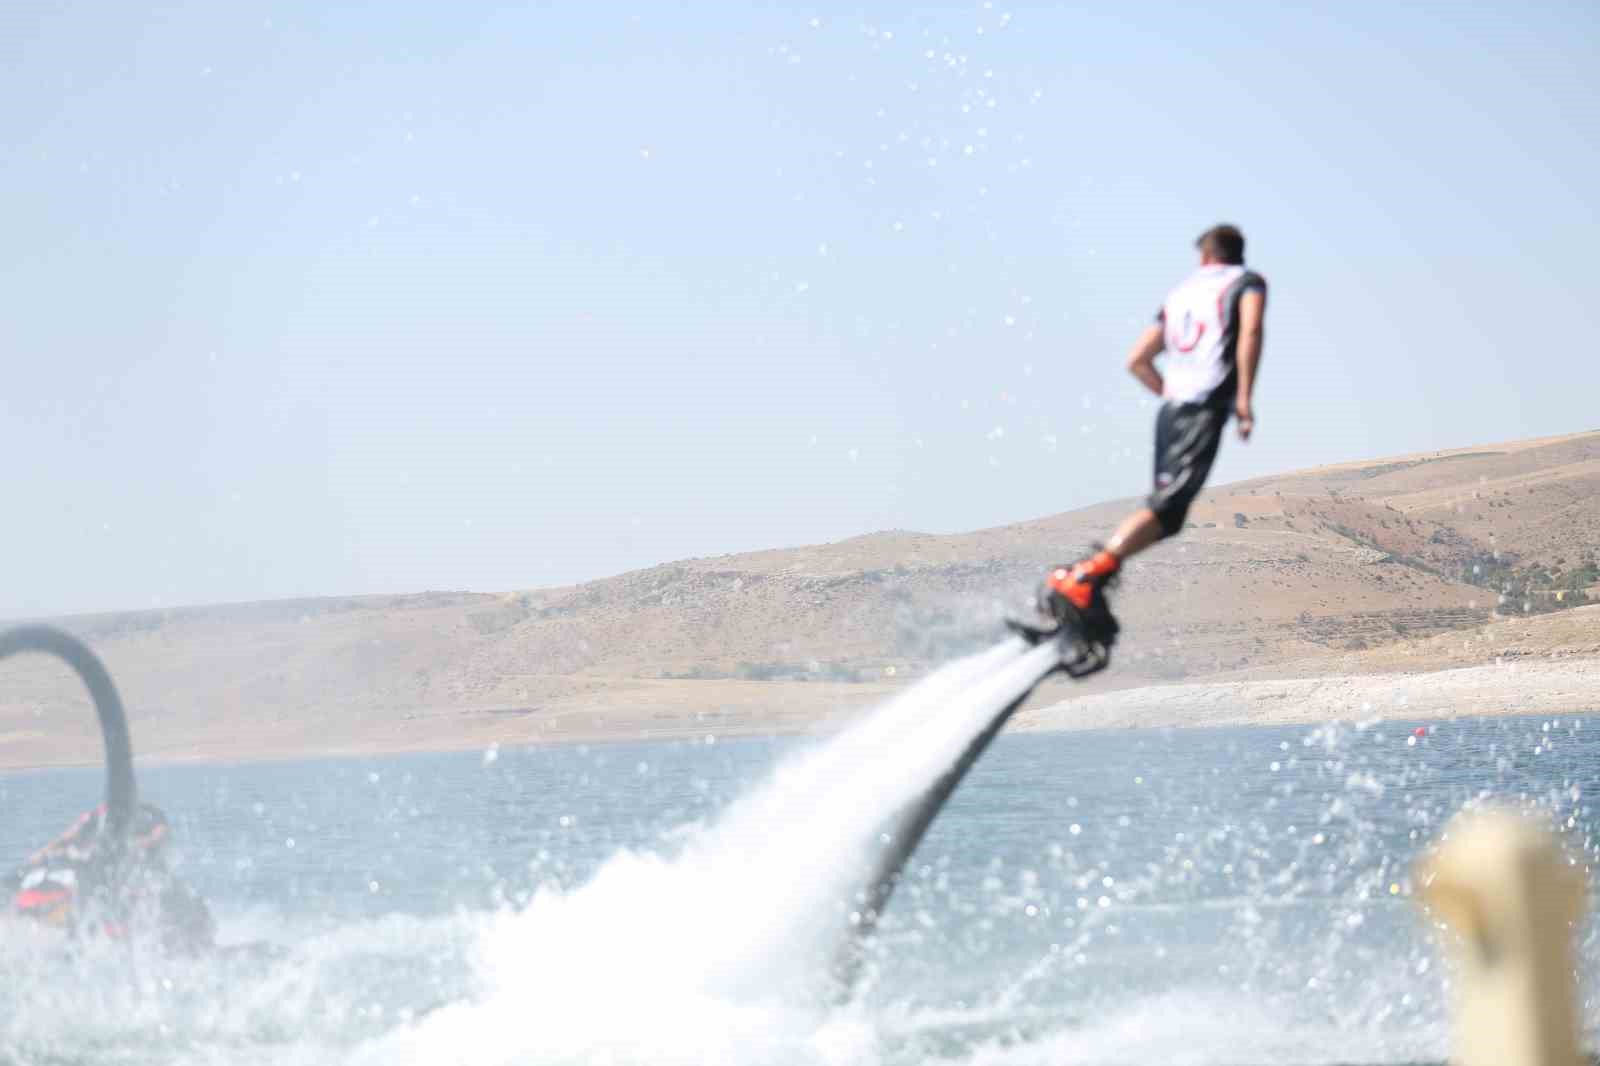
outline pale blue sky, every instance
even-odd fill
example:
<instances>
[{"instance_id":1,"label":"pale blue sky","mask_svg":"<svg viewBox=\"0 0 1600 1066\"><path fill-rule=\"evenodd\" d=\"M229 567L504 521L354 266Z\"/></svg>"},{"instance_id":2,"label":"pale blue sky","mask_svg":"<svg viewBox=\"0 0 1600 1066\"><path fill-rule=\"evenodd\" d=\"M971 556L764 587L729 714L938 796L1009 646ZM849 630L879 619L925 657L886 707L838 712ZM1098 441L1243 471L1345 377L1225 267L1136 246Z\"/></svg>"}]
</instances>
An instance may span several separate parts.
<instances>
[{"instance_id":1,"label":"pale blue sky","mask_svg":"<svg viewBox=\"0 0 1600 1066\"><path fill-rule=\"evenodd\" d=\"M1194 234L1226 218L1249 234L1251 263L1272 282L1256 441L1225 444L1218 480L1316 463L1595 428L1600 407L1598 222L1600 14L1591 2L1476 9L1467 5L877 4L106 3L0 8L1 341L7 370L0 442L8 457L0 614L19 614L431 588L495 590L565 583L687 556L826 540L891 527L947 532L993 525L1145 491L1151 411L1120 367L1125 347L1191 261Z\"/></svg>"}]
</instances>

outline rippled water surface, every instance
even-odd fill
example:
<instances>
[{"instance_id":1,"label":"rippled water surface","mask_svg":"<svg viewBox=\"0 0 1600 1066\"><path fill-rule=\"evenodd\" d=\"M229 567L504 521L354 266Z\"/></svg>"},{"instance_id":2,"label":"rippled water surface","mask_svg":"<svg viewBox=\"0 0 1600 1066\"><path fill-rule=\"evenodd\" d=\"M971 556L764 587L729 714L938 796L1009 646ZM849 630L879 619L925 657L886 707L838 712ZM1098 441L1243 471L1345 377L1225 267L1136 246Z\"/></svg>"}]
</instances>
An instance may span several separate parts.
<instances>
[{"instance_id":1,"label":"rippled water surface","mask_svg":"<svg viewBox=\"0 0 1600 1066\"><path fill-rule=\"evenodd\" d=\"M227 942L267 942L278 950L181 963L109 945L68 957L48 932L0 925L0 1060L22 1063L661 1063L1397 1063L1441 1060L1447 1052L1446 972L1411 897L1410 864L1463 802L1494 794L1536 806L1586 864L1595 857L1600 724L1571 719L1437 722L1421 740L1405 725L1003 735L936 824L893 902L855 1000L837 1007L817 979L842 922L831 839L850 805L870 807L873 792L823 787L822 741L627 744L224 767L160 767L142 773L142 789L175 820L183 875L214 904ZM97 772L51 771L0 776L0 856L13 863L97 798ZM1599 1014L1600 944L1586 925L1580 948L1591 1027ZM858 779L888 768L858 761L847 774Z\"/></svg>"}]
</instances>

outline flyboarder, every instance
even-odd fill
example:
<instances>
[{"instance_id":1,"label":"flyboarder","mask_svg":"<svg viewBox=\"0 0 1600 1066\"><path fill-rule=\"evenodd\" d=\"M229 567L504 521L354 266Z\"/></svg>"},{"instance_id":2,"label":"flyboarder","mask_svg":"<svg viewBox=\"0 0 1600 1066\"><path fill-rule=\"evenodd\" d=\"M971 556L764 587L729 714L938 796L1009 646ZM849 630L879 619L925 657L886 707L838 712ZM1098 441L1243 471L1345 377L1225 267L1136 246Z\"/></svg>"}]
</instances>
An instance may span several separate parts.
<instances>
[{"instance_id":1,"label":"flyboarder","mask_svg":"<svg viewBox=\"0 0 1600 1066\"><path fill-rule=\"evenodd\" d=\"M1119 628L1106 600L1105 589L1129 557L1179 532L1214 463L1228 418L1235 417L1240 440L1249 441L1254 428L1253 394L1262 350L1267 284L1263 277L1245 267L1245 235L1234 225L1222 224L1207 230L1196 241L1200 266L1169 293L1152 322L1139 336L1127 357L1127 369L1162 401L1155 427L1154 486L1144 506L1126 518L1103 545L1073 565L1053 568L1038 592L1039 620L1011 620L1011 625L1036 643L1068 626L1090 645L1099 647L1101 667ZM1168 357L1159 371L1154 362L1164 351Z\"/></svg>"}]
</instances>

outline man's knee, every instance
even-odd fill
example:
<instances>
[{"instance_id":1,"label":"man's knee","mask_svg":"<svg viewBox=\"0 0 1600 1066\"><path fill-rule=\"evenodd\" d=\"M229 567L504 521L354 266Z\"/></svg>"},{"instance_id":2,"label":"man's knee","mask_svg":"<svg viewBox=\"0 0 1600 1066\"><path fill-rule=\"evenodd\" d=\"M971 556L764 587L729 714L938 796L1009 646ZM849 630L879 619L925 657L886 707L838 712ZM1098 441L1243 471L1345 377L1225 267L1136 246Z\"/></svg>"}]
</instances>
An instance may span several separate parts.
<instances>
[{"instance_id":1,"label":"man's knee","mask_svg":"<svg viewBox=\"0 0 1600 1066\"><path fill-rule=\"evenodd\" d=\"M1150 509L1155 515L1161 531L1161 539L1166 539L1175 535L1183 529L1190 504L1189 499L1159 499L1153 498L1149 501Z\"/></svg>"}]
</instances>

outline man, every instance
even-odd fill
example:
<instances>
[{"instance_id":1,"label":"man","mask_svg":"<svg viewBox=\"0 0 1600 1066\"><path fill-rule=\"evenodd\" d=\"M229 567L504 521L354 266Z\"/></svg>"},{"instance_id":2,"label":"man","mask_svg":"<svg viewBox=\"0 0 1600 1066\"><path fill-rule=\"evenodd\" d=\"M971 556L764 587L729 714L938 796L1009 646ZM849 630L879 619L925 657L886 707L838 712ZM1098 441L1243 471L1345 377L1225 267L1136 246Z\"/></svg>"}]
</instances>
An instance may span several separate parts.
<instances>
[{"instance_id":1,"label":"man","mask_svg":"<svg viewBox=\"0 0 1600 1066\"><path fill-rule=\"evenodd\" d=\"M11 913L80 935L103 935L117 940L148 933L168 952L191 954L212 948L216 926L205 903L174 875L168 865L169 824L163 812L152 804L140 803L126 839L119 847L106 832L107 808L103 803L78 818L63 834L32 855L11 879Z\"/></svg>"},{"instance_id":2,"label":"man","mask_svg":"<svg viewBox=\"0 0 1600 1066\"><path fill-rule=\"evenodd\" d=\"M1105 587L1129 557L1181 530L1190 505L1205 484L1230 415L1236 418L1239 438L1248 442L1254 427L1252 397L1262 350L1266 281L1244 266L1245 238L1238 228L1224 224L1209 229L1195 241L1200 255L1200 267L1171 291L1154 319L1136 341L1127 359L1128 370L1163 401L1156 422L1154 487L1144 506L1123 521L1102 548L1069 567L1057 567L1047 577L1039 593L1039 606L1053 627L1076 615L1088 640L1109 648L1119 628L1105 600ZM1163 373L1154 362L1164 350L1167 354Z\"/></svg>"}]
</instances>

